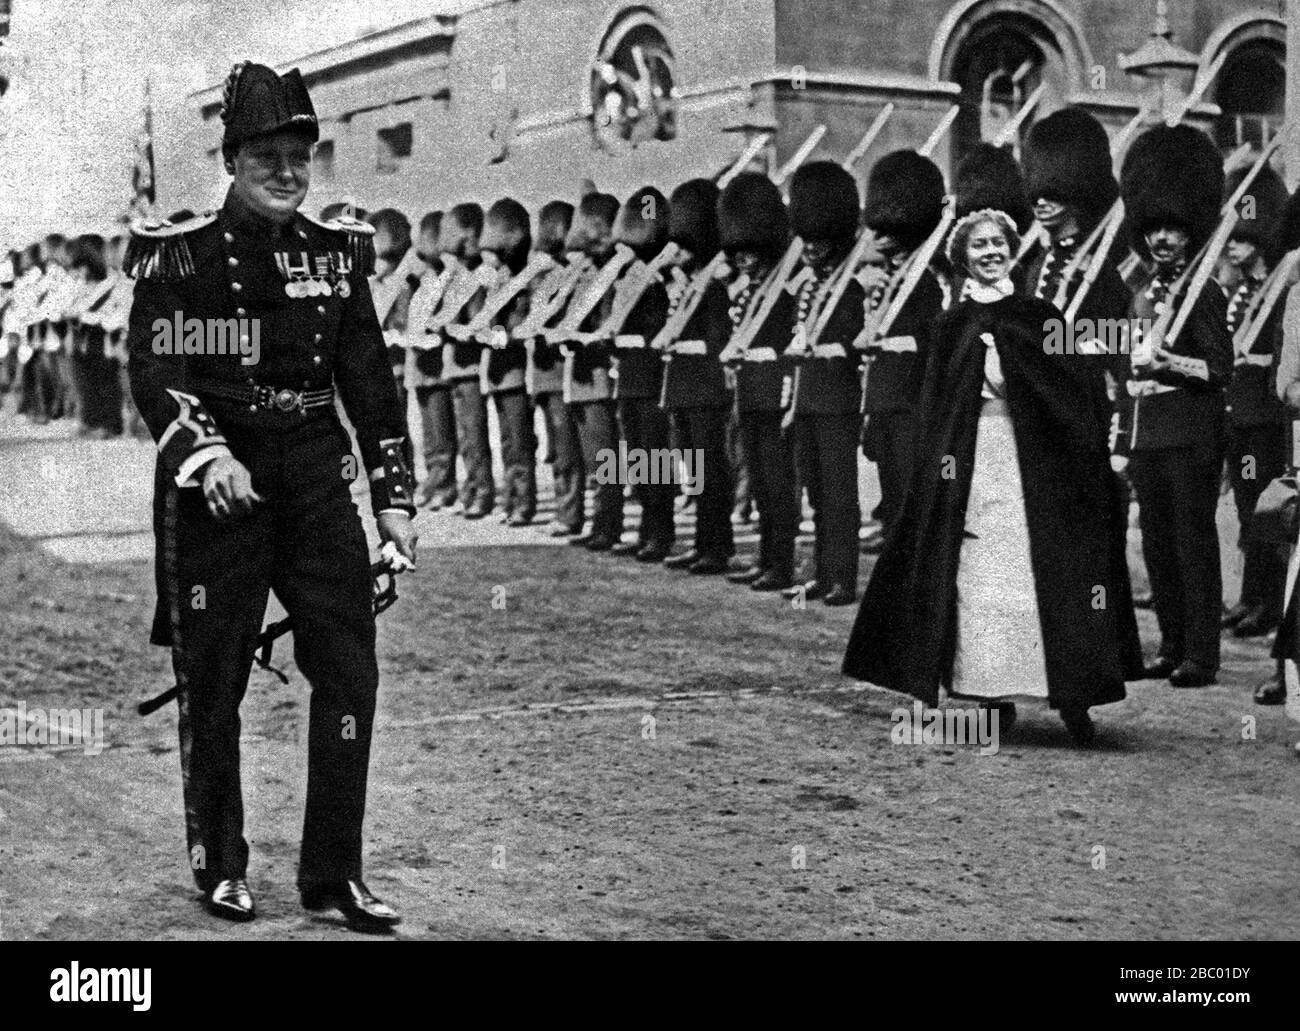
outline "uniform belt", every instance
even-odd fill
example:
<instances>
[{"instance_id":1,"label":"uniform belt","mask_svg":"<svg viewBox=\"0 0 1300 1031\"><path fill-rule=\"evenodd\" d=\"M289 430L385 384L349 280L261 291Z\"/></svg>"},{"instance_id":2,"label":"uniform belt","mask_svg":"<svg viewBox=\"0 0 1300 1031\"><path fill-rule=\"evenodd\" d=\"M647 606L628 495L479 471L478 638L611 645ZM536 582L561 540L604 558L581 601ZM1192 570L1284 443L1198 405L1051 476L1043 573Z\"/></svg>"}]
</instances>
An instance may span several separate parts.
<instances>
[{"instance_id":1,"label":"uniform belt","mask_svg":"<svg viewBox=\"0 0 1300 1031\"><path fill-rule=\"evenodd\" d=\"M326 407L333 403L334 390L332 386L320 389L299 391L256 384L240 385L212 381L190 381L189 386L199 394L236 402L254 409L272 410L287 413L298 411L304 414L311 409Z\"/></svg>"}]
</instances>

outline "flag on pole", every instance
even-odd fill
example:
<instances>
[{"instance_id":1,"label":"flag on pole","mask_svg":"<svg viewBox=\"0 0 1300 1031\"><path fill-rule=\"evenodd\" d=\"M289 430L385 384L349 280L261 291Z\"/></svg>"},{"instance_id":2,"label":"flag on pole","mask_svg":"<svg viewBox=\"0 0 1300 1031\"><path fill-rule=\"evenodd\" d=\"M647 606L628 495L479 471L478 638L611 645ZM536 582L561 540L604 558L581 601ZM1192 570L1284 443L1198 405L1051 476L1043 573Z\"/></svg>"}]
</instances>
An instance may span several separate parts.
<instances>
[{"instance_id":1,"label":"flag on pole","mask_svg":"<svg viewBox=\"0 0 1300 1031\"><path fill-rule=\"evenodd\" d=\"M150 80L146 77L142 128L135 138L134 151L134 165L132 173L132 196L129 208L131 219L152 217L155 201L154 158L152 144L152 109Z\"/></svg>"}]
</instances>

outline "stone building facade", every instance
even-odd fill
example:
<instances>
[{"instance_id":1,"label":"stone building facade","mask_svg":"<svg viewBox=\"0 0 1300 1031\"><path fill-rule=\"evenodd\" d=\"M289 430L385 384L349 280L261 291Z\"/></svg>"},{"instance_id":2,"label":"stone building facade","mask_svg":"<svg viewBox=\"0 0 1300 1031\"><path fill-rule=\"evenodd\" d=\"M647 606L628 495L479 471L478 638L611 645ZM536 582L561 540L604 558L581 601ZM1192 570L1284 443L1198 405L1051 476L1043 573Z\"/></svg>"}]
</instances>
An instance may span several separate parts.
<instances>
[{"instance_id":1,"label":"stone building facade","mask_svg":"<svg viewBox=\"0 0 1300 1031\"><path fill-rule=\"evenodd\" d=\"M507 193L529 205L577 194L584 179L621 196L647 182L666 189L691 176L713 174L735 159L755 133L774 132L761 160L783 162L818 124L828 128L814 155L842 159L885 103L895 112L858 172L891 148L919 145L953 104L961 106L956 125L935 156L947 168L971 142L995 132L1025 97L1044 86L1036 117L1067 103L1084 104L1114 130L1134 116L1153 87L1121 70L1120 59L1142 47L1160 16L1177 46L1186 49L1202 69L1225 52L1224 68L1192 116L1226 148L1270 138L1283 119L1286 76L1286 4L1215 0L1172 0L1167 4L1103 0L661 0L641 5L609 0L459 0L432 14L284 63L304 71L322 123L312 203L349 198L366 207L395 206L414 216L467 198L486 203ZM198 116L191 152L207 159L194 167L195 203L215 203L225 188L218 147L220 83L190 96ZM1185 89L1195 68L1173 76Z\"/></svg>"}]
</instances>

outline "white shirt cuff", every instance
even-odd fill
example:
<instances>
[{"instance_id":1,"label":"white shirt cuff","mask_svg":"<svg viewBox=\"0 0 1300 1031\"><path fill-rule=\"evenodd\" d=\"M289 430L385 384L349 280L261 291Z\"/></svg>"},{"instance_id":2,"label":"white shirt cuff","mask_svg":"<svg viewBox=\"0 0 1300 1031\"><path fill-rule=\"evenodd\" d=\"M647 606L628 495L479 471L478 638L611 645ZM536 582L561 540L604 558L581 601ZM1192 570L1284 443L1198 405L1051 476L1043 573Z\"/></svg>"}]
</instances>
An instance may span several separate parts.
<instances>
[{"instance_id":1,"label":"white shirt cuff","mask_svg":"<svg viewBox=\"0 0 1300 1031\"><path fill-rule=\"evenodd\" d=\"M225 444L216 444L201 448L190 455L181 465L175 478L177 485L182 488L202 486L198 474L212 461L218 458L232 456L231 452Z\"/></svg>"}]
</instances>

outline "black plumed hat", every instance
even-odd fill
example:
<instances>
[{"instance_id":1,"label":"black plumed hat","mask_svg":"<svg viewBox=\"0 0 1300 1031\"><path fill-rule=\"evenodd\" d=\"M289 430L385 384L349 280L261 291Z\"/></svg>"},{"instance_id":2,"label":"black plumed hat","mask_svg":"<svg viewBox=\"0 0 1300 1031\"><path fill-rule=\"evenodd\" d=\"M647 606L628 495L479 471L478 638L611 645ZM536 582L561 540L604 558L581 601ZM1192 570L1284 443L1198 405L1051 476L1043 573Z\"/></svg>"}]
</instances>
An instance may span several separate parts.
<instances>
[{"instance_id":1,"label":"black plumed hat","mask_svg":"<svg viewBox=\"0 0 1300 1031\"><path fill-rule=\"evenodd\" d=\"M1019 232L1023 233L1032 222L1032 213L1026 201L1023 176L1019 165L1011 152L988 143L979 143L974 146L960 162L955 177L956 215L959 219L975 211L989 209L1002 211L1012 219Z\"/></svg>"},{"instance_id":2,"label":"black plumed hat","mask_svg":"<svg viewBox=\"0 0 1300 1031\"><path fill-rule=\"evenodd\" d=\"M747 172L736 176L720 194L717 209L721 246L730 253L743 250L756 251L776 260L789 243L790 233L789 218L778 188L766 175Z\"/></svg>"},{"instance_id":3,"label":"black plumed hat","mask_svg":"<svg viewBox=\"0 0 1300 1031\"><path fill-rule=\"evenodd\" d=\"M267 66L242 61L233 67L224 84L220 116L224 124L223 149L232 150L248 139L288 129L301 130L313 143L319 139L319 126L315 111L300 72L294 68L281 76Z\"/></svg>"},{"instance_id":4,"label":"black plumed hat","mask_svg":"<svg viewBox=\"0 0 1300 1031\"><path fill-rule=\"evenodd\" d=\"M853 239L860 221L861 207L857 184L852 174L836 163L829 161L815 161L801 166L794 172L790 182L789 218L793 233L802 238L841 242Z\"/></svg>"},{"instance_id":5,"label":"black plumed hat","mask_svg":"<svg viewBox=\"0 0 1300 1031\"><path fill-rule=\"evenodd\" d=\"M888 234L900 239L919 242L933 231L941 219L944 199L944 182L942 173L934 162L912 150L898 150L884 156L873 167L868 178L864 216L864 223L875 232Z\"/></svg>"},{"instance_id":6,"label":"black plumed hat","mask_svg":"<svg viewBox=\"0 0 1300 1031\"><path fill-rule=\"evenodd\" d=\"M1217 148L1205 133L1188 125L1169 126L1161 124L1148 130L1135 140L1126 157L1121 172L1120 187L1125 206L1130 243L1141 258L1150 261L1150 256L1145 239L1146 232L1159 225L1176 225L1186 230L1190 237L1189 254L1196 253L1212 234L1218 222L1224 183L1222 159Z\"/></svg>"},{"instance_id":7,"label":"black plumed hat","mask_svg":"<svg viewBox=\"0 0 1300 1031\"><path fill-rule=\"evenodd\" d=\"M1031 204L1042 198L1077 207L1082 215L1081 227L1086 233L1106 214L1118 196L1118 185L1113 175L1109 139L1103 125L1092 115L1079 107L1066 107L1035 123L1028 135L1023 152L1023 162L1027 201Z\"/></svg>"},{"instance_id":8,"label":"black plumed hat","mask_svg":"<svg viewBox=\"0 0 1300 1031\"><path fill-rule=\"evenodd\" d=\"M1232 239L1248 241L1261 248L1268 263L1273 264L1280 255L1276 248L1280 245L1279 224L1288 203L1288 193L1281 179L1272 167L1265 163L1237 204L1239 218L1231 234ZM1243 181L1248 169L1239 169L1226 178L1223 199L1225 203Z\"/></svg>"},{"instance_id":9,"label":"black plumed hat","mask_svg":"<svg viewBox=\"0 0 1300 1031\"><path fill-rule=\"evenodd\" d=\"M669 239L692 253L697 262L706 263L720 250L717 209L719 191L715 183L709 179L697 178L682 183L671 193Z\"/></svg>"}]
</instances>

